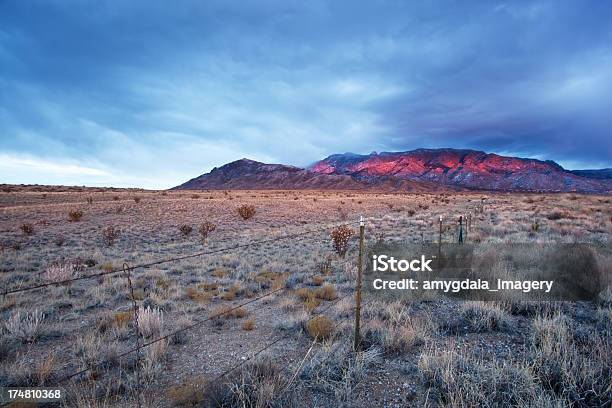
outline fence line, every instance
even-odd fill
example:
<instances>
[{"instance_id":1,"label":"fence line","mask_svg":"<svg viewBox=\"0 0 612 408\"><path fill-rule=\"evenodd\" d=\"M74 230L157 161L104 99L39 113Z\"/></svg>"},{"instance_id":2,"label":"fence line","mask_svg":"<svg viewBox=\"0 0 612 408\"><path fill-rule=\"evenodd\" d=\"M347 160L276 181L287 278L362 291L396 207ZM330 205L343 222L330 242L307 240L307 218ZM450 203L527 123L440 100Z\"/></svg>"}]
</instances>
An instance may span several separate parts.
<instances>
[{"instance_id":1,"label":"fence line","mask_svg":"<svg viewBox=\"0 0 612 408\"><path fill-rule=\"evenodd\" d=\"M141 350L154 344L163 341L179 334L193 329L207 322L255 302L288 289L284 286L273 290L232 307L210 315L203 319L197 320L192 324L169 333L165 335L140 344L140 336L138 324L138 311L134 296L130 275L133 270L208 255L276 242L282 240L299 237L323 231L342 225L352 225L361 223L361 237L359 249L359 260L361 261L363 253L363 221L371 222L389 220L414 220L406 217L394 217L388 214L382 217L376 218L372 217L353 222L347 221L337 224L286 235L278 236L273 238L209 250L195 253L136 265L131 267L125 263L121 269L117 268L111 270L60 281L48 282L32 286L5 291L4 295L29 291L49 286L66 284L76 281L95 278L118 273L123 271L127 276L134 310L134 319L136 335L136 346L116 356L117 360L133 353L138 353L136 376L139 377L140 364L139 363ZM219 380L239 368L276 344L290 337L294 333L288 333L274 340L219 375L213 380ZM61 384L78 376L101 366L104 363L96 363L61 378L54 384ZM335 298L325 309L313 313L311 317L301 324L306 324L329 310L351 294ZM334 331L344 320L351 316L340 317L333 327ZM140 378L137 378L138 383L137 398L140 407ZM350 257L340 262L336 266L344 265L351 261ZM323 361L328 360L329 355Z\"/></svg>"},{"instance_id":2,"label":"fence line","mask_svg":"<svg viewBox=\"0 0 612 408\"><path fill-rule=\"evenodd\" d=\"M214 254L248 247L261 245L278 241L297 237L327 230L331 227L327 227L314 230L305 231L298 233L285 235L265 240L255 241L249 243L236 245L207 251L203 251L193 254L164 259L148 263L135 265L131 269L135 269L146 268L166 263L195 258L201 256ZM61 285L85 279L90 279L123 272L123 268L115 268L109 271L104 271L99 273L81 276L69 279L58 281L48 282L23 288L8 290L3 293L4 296L11 294L24 292L50 286ZM347 222L336 225L350 225L355 224L358 222Z\"/></svg>"}]
</instances>

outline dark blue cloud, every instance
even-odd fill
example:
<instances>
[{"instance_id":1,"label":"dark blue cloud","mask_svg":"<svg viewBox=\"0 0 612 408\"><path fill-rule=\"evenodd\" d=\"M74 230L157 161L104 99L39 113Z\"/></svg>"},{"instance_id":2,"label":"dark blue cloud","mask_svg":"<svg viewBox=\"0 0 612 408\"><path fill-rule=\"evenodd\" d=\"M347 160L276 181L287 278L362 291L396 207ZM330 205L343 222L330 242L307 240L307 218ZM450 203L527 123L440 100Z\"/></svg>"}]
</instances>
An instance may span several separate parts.
<instances>
[{"instance_id":1,"label":"dark blue cloud","mask_svg":"<svg viewBox=\"0 0 612 408\"><path fill-rule=\"evenodd\" d=\"M611 167L612 45L612 7L603 1L461 2L447 0L434 2L381 1L358 5L354 2L298 2L276 1L244 2L170 2L4 1L0 3L0 163L1 181L134 185L168 187L225 162L242 157L304 165L331 153L342 151L405 150L421 147L463 147L556 160L569 167Z\"/></svg>"}]
</instances>

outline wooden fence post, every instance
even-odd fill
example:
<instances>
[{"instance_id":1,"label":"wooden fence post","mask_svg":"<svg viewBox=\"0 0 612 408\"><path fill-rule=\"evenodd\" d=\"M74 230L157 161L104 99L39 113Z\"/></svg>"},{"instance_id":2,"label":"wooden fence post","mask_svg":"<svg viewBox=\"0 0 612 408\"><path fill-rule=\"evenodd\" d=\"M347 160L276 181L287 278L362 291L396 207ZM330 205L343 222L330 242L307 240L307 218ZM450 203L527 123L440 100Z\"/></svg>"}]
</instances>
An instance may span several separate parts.
<instances>
[{"instance_id":1,"label":"wooden fence post","mask_svg":"<svg viewBox=\"0 0 612 408\"><path fill-rule=\"evenodd\" d=\"M360 235L358 261L358 270L356 290L356 298L355 321L354 346L355 351L359 351L361 346L360 331L361 298L362 281L363 261L364 244L365 222L363 216L360 216Z\"/></svg>"}]
</instances>

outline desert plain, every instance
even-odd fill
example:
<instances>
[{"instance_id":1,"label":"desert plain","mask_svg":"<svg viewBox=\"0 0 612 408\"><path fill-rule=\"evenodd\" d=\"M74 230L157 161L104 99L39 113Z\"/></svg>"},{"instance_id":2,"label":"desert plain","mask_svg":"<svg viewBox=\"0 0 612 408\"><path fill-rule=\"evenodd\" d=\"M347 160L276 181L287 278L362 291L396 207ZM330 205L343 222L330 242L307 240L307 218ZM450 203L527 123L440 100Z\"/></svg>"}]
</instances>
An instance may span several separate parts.
<instances>
[{"instance_id":1,"label":"desert plain","mask_svg":"<svg viewBox=\"0 0 612 408\"><path fill-rule=\"evenodd\" d=\"M365 247L378 242L438 242L440 234L439 219L443 217L442 242L457 241L459 215L471 219L465 241L479 245L507 243L595 243L609 247L612 224L612 198L598 195L476 192L399 193L340 191L154 191L113 189L5 186L0 194L0 345L0 386L62 386L67 396L60 406L97 407L124 407L221 406L226 407L397 406L610 406L612 399L612 294L609 287L591 302L493 302L461 301L443 296L391 300L364 296L361 312L361 349L353 349L359 218L365 217ZM345 254L338 254L329 235L342 224L350 231ZM599 255L595 259L603 277L611 275L612 259Z\"/></svg>"}]
</instances>

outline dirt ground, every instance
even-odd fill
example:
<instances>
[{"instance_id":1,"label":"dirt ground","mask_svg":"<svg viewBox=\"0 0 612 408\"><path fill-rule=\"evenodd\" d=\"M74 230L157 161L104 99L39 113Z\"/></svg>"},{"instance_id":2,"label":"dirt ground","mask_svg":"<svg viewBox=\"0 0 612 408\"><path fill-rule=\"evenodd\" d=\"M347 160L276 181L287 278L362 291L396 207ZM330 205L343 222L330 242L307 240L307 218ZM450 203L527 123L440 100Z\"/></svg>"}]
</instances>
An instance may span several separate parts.
<instances>
[{"instance_id":1,"label":"dirt ground","mask_svg":"<svg viewBox=\"0 0 612 408\"><path fill-rule=\"evenodd\" d=\"M142 406L496 406L519 405L544 406L600 406L612 403L611 297L609 289L593 302L542 302L535 304L505 304L493 302L461 302L443 297L387 302L366 296L363 307L363 352L353 353L354 296L358 241L352 234L344 258L335 252L329 235L336 226L346 223L356 234L360 215L366 218L365 246L378 242L437 242L440 216L443 220L442 242L457 241L459 215L472 219L466 241L474 243L597 243L609 246L612 223L611 198L569 194L496 194L490 193L410 194L298 191L138 191L134 190L28 191L18 188L0 193L0 288L7 293L1 298L0 386L51 386L60 383L68 390L67 406L135 406L139 394ZM121 266L130 265L132 286L140 323L134 323L131 290ZM28 287L90 275L101 276L24 291ZM237 210L244 205L255 207L253 218L244 219ZM611 258L596 259L603 273L610 274ZM121 355L142 344L152 343L138 352Z\"/></svg>"}]
</instances>

